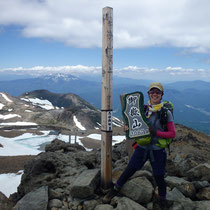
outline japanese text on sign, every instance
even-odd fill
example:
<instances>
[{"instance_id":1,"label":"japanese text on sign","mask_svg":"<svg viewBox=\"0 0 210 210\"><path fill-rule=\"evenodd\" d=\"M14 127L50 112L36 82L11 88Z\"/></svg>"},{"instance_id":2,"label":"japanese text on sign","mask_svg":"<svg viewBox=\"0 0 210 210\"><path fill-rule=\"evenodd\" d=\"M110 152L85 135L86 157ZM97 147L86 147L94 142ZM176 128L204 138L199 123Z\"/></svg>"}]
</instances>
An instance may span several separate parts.
<instances>
[{"instance_id":1,"label":"japanese text on sign","mask_svg":"<svg viewBox=\"0 0 210 210\"><path fill-rule=\"evenodd\" d=\"M140 92L136 92L128 94L127 93L124 97L124 103L123 107L125 107L123 113L127 121L129 129L126 134L128 138L144 137L145 136L149 135L149 129L147 123L146 118L143 111L144 109L143 98L143 94Z\"/></svg>"},{"instance_id":2,"label":"japanese text on sign","mask_svg":"<svg viewBox=\"0 0 210 210\"><path fill-rule=\"evenodd\" d=\"M112 111L108 111L107 114L107 131L112 131Z\"/></svg>"}]
</instances>

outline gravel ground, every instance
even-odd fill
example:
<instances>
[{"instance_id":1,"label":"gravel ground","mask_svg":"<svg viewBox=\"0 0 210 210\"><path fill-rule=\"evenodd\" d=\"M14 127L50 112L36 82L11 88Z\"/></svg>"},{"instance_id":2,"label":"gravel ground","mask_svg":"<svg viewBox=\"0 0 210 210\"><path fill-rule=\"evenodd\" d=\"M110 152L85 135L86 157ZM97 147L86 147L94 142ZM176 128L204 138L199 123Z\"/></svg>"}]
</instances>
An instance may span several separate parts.
<instances>
[{"instance_id":1,"label":"gravel ground","mask_svg":"<svg viewBox=\"0 0 210 210\"><path fill-rule=\"evenodd\" d=\"M0 174L5 173L16 173L20 170L23 170L24 168L24 164L25 166L26 162L34 158L36 156L28 155L24 156L26 155L22 156L0 156Z\"/></svg>"}]
</instances>

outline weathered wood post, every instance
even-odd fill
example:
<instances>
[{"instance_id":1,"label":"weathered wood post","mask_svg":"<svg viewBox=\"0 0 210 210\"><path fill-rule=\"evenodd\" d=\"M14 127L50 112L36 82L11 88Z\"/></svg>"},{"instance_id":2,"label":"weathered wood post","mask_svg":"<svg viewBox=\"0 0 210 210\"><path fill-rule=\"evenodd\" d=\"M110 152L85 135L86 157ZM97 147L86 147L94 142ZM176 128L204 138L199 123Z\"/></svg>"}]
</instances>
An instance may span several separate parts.
<instances>
[{"instance_id":1,"label":"weathered wood post","mask_svg":"<svg viewBox=\"0 0 210 210\"><path fill-rule=\"evenodd\" d=\"M101 144L101 186L102 190L106 191L111 187L112 179L112 84L113 62L113 9L109 7L105 7L103 10L103 15L102 50L102 79L101 102L101 137L102 135Z\"/></svg>"},{"instance_id":2,"label":"weathered wood post","mask_svg":"<svg viewBox=\"0 0 210 210\"><path fill-rule=\"evenodd\" d=\"M69 144L71 144L71 134L69 134Z\"/></svg>"},{"instance_id":3,"label":"weathered wood post","mask_svg":"<svg viewBox=\"0 0 210 210\"><path fill-rule=\"evenodd\" d=\"M74 144L76 144L77 138L77 134L75 134L75 139Z\"/></svg>"}]
</instances>

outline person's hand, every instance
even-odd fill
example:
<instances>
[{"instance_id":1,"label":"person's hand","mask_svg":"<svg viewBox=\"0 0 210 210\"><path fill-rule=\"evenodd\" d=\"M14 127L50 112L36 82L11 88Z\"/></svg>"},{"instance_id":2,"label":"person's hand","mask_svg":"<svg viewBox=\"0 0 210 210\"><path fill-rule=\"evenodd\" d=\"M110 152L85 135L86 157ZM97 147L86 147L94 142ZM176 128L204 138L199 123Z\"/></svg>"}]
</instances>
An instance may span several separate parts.
<instances>
[{"instance_id":1,"label":"person's hand","mask_svg":"<svg viewBox=\"0 0 210 210\"><path fill-rule=\"evenodd\" d=\"M128 131L129 129L128 125L125 124L124 127L124 132Z\"/></svg>"},{"instance_id":2,"label":"person's hand","mask_svg":"<svg viewBox=\"0 0 210 210\"><path fill-rule=\"evenodd\" d=\"M137 141L136 143L135 141L132 145L132 148L135 149L138 147Z\"/></svg>"},{"instance_id":3,"label":"person's hand","mask_svg":"<svg viewBox=\"0 0 210 210\"><path fill-rule=\"evenodd\" d=\"M151 126L149 126L149 131L152 136L156 136L157 134L157 129L155 127Z\"/></svg>"}]
</instances>

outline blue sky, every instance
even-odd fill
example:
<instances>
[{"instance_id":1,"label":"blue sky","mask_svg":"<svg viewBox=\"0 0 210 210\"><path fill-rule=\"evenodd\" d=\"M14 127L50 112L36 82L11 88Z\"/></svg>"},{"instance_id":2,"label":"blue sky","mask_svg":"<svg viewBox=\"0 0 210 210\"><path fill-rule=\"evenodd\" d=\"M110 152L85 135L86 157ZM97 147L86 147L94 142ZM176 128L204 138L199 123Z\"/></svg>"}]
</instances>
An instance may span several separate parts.
<instances>
[{"instance_id":1,"label":"blue sky","mask_svg":"<svg viewBox=\"0 0 210 210\"><path fill-rule=\"evenodd\" d=\"M29 74L40 70L44 73L57 72L63 72L76 74L100 74L101 61L102 27L102 7L109 6L113 8L114 40L114 52L113 67L115 75L134 78L167 81L192 80L198 79L210 81L210 29L209 20L210 2L206 0L141 0L123 0L108 1L102 0L70 0L0 0L0 72L14 71L17 74L19 70L24 71Z\"/></svg>"}]
</instances>

